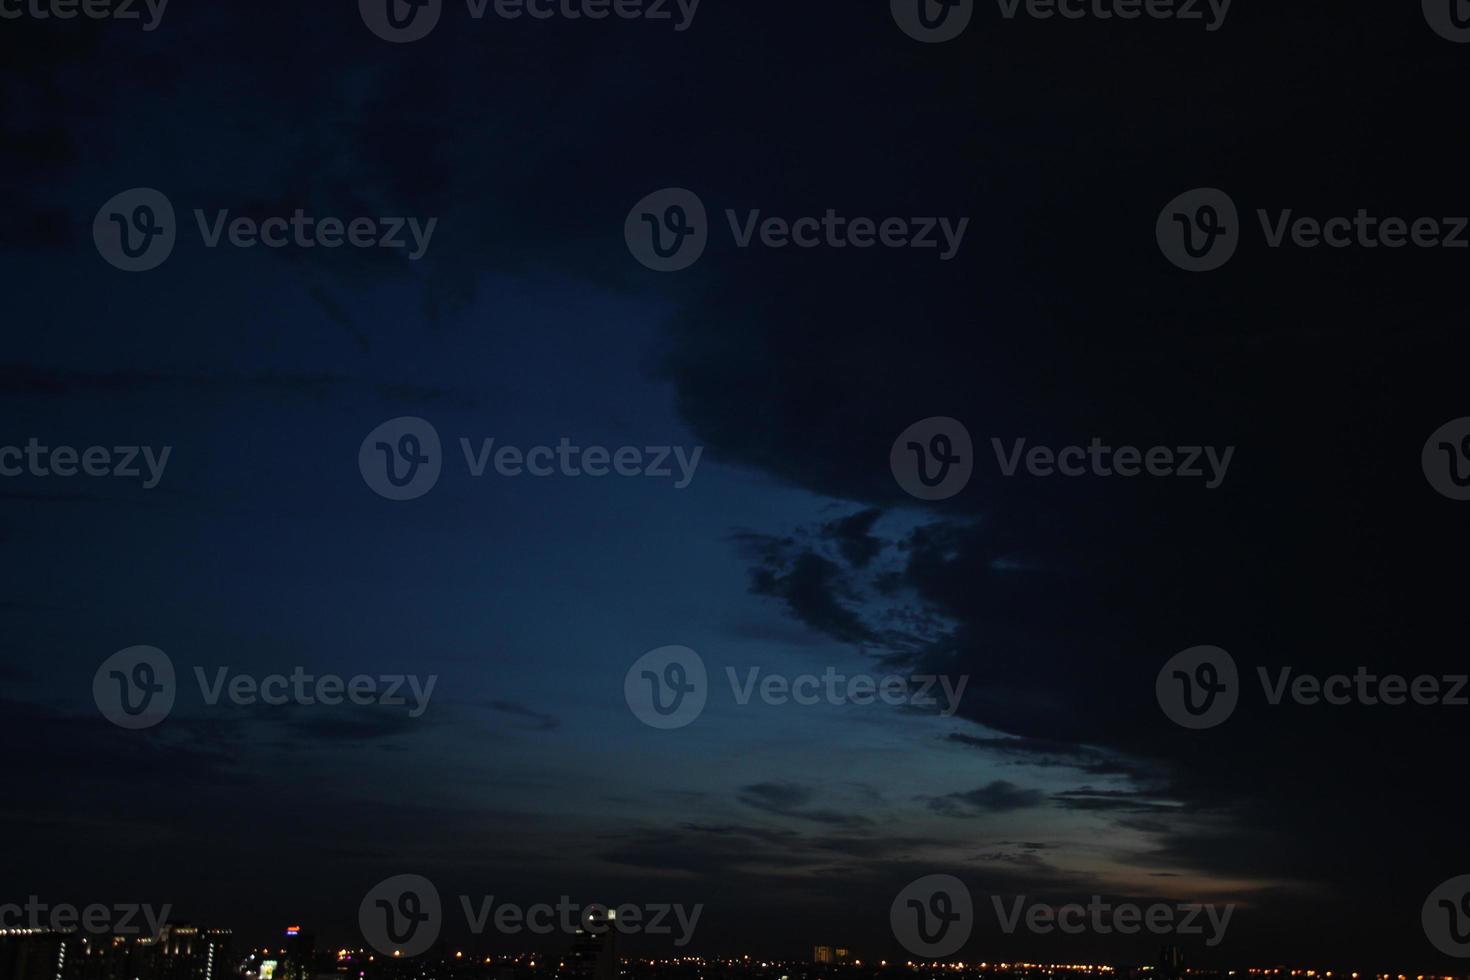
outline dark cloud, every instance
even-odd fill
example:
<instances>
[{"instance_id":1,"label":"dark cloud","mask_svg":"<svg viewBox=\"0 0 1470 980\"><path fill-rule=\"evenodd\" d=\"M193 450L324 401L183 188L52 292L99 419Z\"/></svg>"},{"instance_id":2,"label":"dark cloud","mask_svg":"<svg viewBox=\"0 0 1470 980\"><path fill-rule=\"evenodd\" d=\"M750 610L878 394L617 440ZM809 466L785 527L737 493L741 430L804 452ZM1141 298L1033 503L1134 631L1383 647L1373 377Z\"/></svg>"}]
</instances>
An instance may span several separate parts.
<instances>
[{"instance_id":1,"label":"dark cloud","mask_svg":"<svg viewBox=\"0 0 1470 980\"><path fill-rule=\"evenodd\" d=\"M984 786L968 791L952 793L929 801L930 808L937 812L956 817L973 817L983 813L1000 813L1040 806L1047 797L1039 790L1023 788L1005 780L995 780Z\"/></svg>"},{"instance_id":2,"label":"dark cloud","mask_svg":"<svg viewBox=\"0 0 1470 980\"><path fill-rule=\"evenodd\" d=\"M196 373L120 370L101 372L82 371L29 364L0 364L0 384L9 396L32 396L63 398L83 395L112 396L142 393L165 394L207 394L211 396L246 393L319 399L364 388L385 400L406 403L443 403L465 405L465 397L443 389L402 384L367 384L358 379L340 375L263 372L250 374L230 373Z\"/></svg>"},{"instance_id":3,"label":"dark cloud","mask_svg":"<svg viewBox=\"0 0 1470 980\"><path fill-rule=\"evenodd\" d=\"M862 623L859 615L843 604L844 583L841 569L832 562L809 550L795 556L787 570L778 571L769 566L752 571L751 592L781 599L794 616L811 628L827 633L844 642L860 643L872 640L874 636Z\"/></svg>"},{"instance_id":4,"label":"dark cloud","mask_svg":"<svg viewBox=\"0 0 1470 980\"><path fill-rule=\"evenodd\" d=\"M848 564L858 568L865 567L877 556L884 546L884 541L870 533L877 520L883 515L881 509L869 508L851 516L826 524L823 529L825 535L837 544Z\"/></svg>"},{"instance_id":5,"label":"dark cloud","mask_svg":"<svg viewBox=\"0 0 1470 980\"><path fill-rule=\"evenodd\" d=\"M1004 757L1010 757L1020 764L1045 768L1065 766L1093 775L1126 775L1141 780L1150 775L1145 765L1082 745L1044 738L989 737L957 732L944 736L948 741L977 748Z\"/></svg>"},{"instance_id":6,"label":"dark cloud","mask_svg":"<svg viewBox=\"0 0 1470 980\"><path fill-rule=\"evenodd\" d=\"M501 700L490 700L483 705L493 712L509 715L523 720L531 730L550 731L560 727L560 721L554 716L534 710L517 702Z\"/></svg>"},{"instance_id":7,"label":"dark cloud","mask_svg":"<svg viewBox=\"0 0 1470 980\"><path fill-rule=\"evenodd\" d=\"M771 783L748 784L739 791L738 798L744 804L775 815L808 822L848 827L865 827L872 824L872 820L859 814L842 812L823 808L813 809L808 807L814 797L811 789L790 783Z\"/></svg>"},{"instance_id":8,"label":"dark cloud","mask_svg":"<svg viewBox=\"0 0 1470 980\"><path fill-rule=\"evenodd\" d=\"M1054 794L1052 799L1055 804L1068 809L1081 810L1116 810L1131 813L1162 813L1179 812L1180 806L1154 801L1137 792L1100 790L1084 787L1077 790L1066 790Z\"/></svg>"}]
</instances>

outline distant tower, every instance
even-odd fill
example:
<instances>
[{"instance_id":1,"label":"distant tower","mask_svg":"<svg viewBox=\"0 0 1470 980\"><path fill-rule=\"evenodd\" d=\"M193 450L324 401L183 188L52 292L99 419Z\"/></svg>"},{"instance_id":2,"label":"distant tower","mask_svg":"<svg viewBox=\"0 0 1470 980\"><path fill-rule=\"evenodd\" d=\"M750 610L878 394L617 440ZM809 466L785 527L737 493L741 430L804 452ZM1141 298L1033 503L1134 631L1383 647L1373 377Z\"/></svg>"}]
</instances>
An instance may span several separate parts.
<instances>
[{"instance_id":1,"label":"distant tower","mask_svg":"<svg viewBox=\"0 0 1470 980\"><path fill-rule=\"evenodd\" d=\"M1179 980L1184 976L1185 970L1183 953L1178 945L1166 945L1161 948L1157 974L1163 980Z\"/></svg>"},{"instance_id":2,"label":"distant tower","mask_svg":"<svg viewBox=\"0 0 1470 980\"><path fill-rule=\"evenodd\" d=\"M316 949L314 935L305 931L298 925L287 925L282 942L281 964L277 972L277 980L308 980L315 972Z\"/></svg>"},{"instance_id":3,"label":"distant tower","mask_svg":"<svg viewBox=\"0 0 1470 980\"><path fill-rule=\"evenodd\" d=\"M813 952L813 962L817 964L831 964L833 961L833 949L829 946L815 946Z\"/></svg>"},{"instance_id":4,"label":"distant tower","mask_svg":"<svg viewBox=\"0 0 1470 980\"><path fill-rule=\"evenodd\" d=\"M583 926L593 926L590 930L584 927L577 929L567 961L567 972L581 980L618 980L619 964L616 940L617 932L614 924L616 911L609 909L602 912L589 912Z\"/></svg>"},{"instance_id":5,"label":"distant tower","mask_svg":"<svg viewBox=\"0 0 1470 980\"><path fill-rule=\"evenodd\" d=\"M75 960L76 954L68 949L68 938L66 934L36 929L19 929L0 929L0 975L11 980L51 980L62 975L69 955Z\"/></svg>"}]
</instances>

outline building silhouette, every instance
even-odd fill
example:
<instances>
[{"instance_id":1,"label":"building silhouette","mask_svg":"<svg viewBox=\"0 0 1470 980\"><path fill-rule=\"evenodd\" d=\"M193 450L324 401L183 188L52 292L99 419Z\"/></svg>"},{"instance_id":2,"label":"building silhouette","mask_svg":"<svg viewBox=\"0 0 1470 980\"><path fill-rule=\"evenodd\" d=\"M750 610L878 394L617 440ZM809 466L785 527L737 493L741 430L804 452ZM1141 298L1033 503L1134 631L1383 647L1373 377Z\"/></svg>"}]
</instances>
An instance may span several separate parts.
<instances>
[{"instance_id":1,"label":"building silhouette","mask_svg":"<svg viewBox=\"0 0 1470 980\"><path fill-rule=\"evenodd\" d=\"M813 963L831 965L849 962L851 958L851 953L848 947L820 945L813 948Z\"/></svg>"},{"instance_id":2,"label":"building silhouette","mask_svg":"<svg viewBox=\"0 0 1470 980\"><path fill-rule=\"evenodd\" d=\"M1166 945L1161 948L1156 974L1161 980L1181 980L1185 973L1184 956L1180 947L1176 945Z\"/></svg>"},{"instance_id":3,"label":"building silhouette","mask_svg":"<svg viewBox=\"0 0 1470 980\"><path fill-rule=\"evenodd\" d=\"M582 927L577 929L568 955L565 960L565 974L587 980L617 980L619 973L619 959L617 949L615 921L616 911L612 909L589 912Z\"/></svg>"}]
</instances>

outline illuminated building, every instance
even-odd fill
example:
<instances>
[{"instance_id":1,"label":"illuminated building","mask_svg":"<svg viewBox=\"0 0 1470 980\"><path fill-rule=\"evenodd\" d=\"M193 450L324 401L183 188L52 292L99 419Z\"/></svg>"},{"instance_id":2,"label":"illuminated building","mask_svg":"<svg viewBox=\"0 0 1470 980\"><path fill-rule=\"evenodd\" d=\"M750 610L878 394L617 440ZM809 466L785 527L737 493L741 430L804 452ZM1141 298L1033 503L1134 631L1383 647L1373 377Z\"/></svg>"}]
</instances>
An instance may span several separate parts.
<instances>
[{"instance_id":1,"label":"illuminated building","mask_svg":"<svg viewBox=\"0 0 1470 980\"><path fill-rule=\"evenodd\" d=\"M232 932L227 929L203 929L184 923L170 923L162 927L156 941L140 940L137 945L148 950L153 966L152 975L159 980L218 980L229 975L229 949Z\"/></svg>"},{"instance_id":2,"label":"illuminated building","mask_svg":"<svg viewBox=\"0 0 1470 980\"><path fill-rule=\"evenodd\" d=\"M67 957L71 954L69 937L61 933L37 929L0 930L0 976L12 980L53 980L65 974Z\"/></svg>"},{"instance_id":3,"label":"illuminated building","mask_svg":"<svg viewBox=\"0 0 1470 980\"><path fill-rule=\"evenodd\" d=\"M617 980L619 969L616 938L617 933L613 921L616 915L615 910L607 910L601 916L590 912L587 925L595 926L593 930L578 928L566 961L566 974L586 980Z\"/></svg>"}]
</instances>

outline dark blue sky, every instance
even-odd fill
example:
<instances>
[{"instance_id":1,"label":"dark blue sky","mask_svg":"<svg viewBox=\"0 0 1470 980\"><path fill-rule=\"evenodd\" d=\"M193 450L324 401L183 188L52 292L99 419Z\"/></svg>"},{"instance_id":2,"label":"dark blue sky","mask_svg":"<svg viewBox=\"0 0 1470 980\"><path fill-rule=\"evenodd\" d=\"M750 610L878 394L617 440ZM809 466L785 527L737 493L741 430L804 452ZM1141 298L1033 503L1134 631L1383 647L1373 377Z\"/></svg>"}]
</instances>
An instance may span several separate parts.
<instances>
[{"instance_id":1,"label":"dark blue sky","mask_svg":"<svg viewBox=\"0 0 1470 980\"><path fill-rule=\"evenodd\" d=\"M167 902L192 919L266 930L291 917L346 943L361 893L387 874L423 872L456 891L537 901L594 892L707 904L702 949L795 952L817 940L885 943L888 901L912 877L955 872L978 893L1240 902L1230 948L1200 958L1433 965L1417 919L1424 894L1464 868L1458 757L1464 710L1244 708L1226 733L1185 733L1158 712L1152 680L1179 649L1218 643L1243 666L1442 673L1460 666L1464 509L1432 493L1417 465L1425 436L1464 410L1463 261L1456 252L1270 251L1258 234L1222 272L1192 277L1165 263L1152 236L1159 208L1191 186L1226 186L1249 217L1258 208L1444 216L1465 212L1462 135L1452 105L1468 54L1429 32L1418 9L1285 10L1239 1L1221 31L1174 23L1008 21L983 4L965 37L925 46L899 32L884 3L705 0L688 31L653 22L473 21L453 2L430 38L391 46L367 31L352 4L205 6L175 0L154 32L119 23L7 21L0 152L6 315L1 444L173 446L158 489L119 479L5 478L4 795L0 882L21 896ZM370 710L211 708L186 684L173 715L155 730L123 733L97 716L90 679L107 655L138 643L163 648L180 668L439 675L432 708L418 720ZM663 276L633 262L621 233L630 206L671 185L695 189L719 226L725 212L970 217L954 262L924 252L737 249L721 226L695 268ZM991 437L1062 445L1095 437L1137 445L1236 445L1230 480L1215 492L1176 481L1002 480L987 457ZM959 713L733 704L723 670L956 672L972 679ZM431 247L419 262L384 249L205 249L192 209L265 217L302 207L317 215L437 216ZM695 480L468 477L458 438L509 443L704 447ZM710 707L692 727L663 733L640 724L622 700L623 673L644 652L669 643L699 650L715 677ZM913 421L946 414L966 422L982 459L962 496L933 505L905 496L887 468L890 442ZM90 236L96 210L116 192L159 188L180 214L180 243L162 268L129 276L101 261ZM365 434L398 415L429 419L447 446L444 476L426 497L393 504L367 488L355 462ZM1153 959L1157 942L986 936L979 954Z\"/></svg>"}]
</instances>

